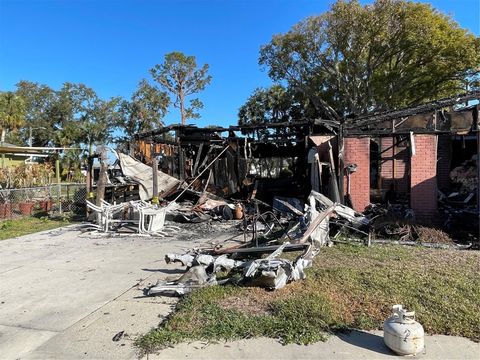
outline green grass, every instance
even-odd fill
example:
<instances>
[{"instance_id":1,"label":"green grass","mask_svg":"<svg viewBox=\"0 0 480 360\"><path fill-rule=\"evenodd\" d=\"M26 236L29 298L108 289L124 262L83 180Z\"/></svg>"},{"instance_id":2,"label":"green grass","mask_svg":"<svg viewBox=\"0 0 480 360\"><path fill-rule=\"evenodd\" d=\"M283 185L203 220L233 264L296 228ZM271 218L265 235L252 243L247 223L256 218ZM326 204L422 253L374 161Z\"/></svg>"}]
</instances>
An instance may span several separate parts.
<instances>
[{"instance_id":1,"label":"green grass","mask_svg":"<svg viewBox=\"0 0 480 360\"><path fill-rule=\"evenodd\" d=\"M367 330L380 329L393 304L402 304L417 313L417 318L429 334L459 335L478 341L480 325L480 253L472 251L441 250L392 246L376 246L368 248L359 246L337 246L323 249L316 258L306 280L289 284L285 288L272 292L257 288L244 288L232 286L218 286L203 288L180 300L174 313L157 328L137 339L136 343L143 352L152 352L181 342L196 340L219 341L265 336L277 339L284 343L306 344L327 339L328 333L353 328Z\"/></svg>"},{"instance_id":2,"label":"green grass","mask_svg":"<svg viewBox=\"0 0 480 360\"><path fill-rule=\"evenodd\" d=\"M46 218L27 217L19 219L4 220L0 221L0 240L3 240L11 238L34 233L59 227L64 226L69 224L69 222L65 220L53 220Z\"/></svg>"}]
</instances>

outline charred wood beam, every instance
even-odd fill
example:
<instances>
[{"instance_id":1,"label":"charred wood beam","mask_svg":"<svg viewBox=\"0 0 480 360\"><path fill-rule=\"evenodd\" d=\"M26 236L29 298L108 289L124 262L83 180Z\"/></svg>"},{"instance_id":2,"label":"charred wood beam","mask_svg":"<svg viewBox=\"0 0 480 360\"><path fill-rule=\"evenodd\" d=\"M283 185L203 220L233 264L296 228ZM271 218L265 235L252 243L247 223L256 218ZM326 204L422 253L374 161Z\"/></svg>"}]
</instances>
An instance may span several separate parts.
<instances>
[{"instance_id":1,"label":"charred wood beam","mask_svg":"<svg viewBox=\"0 0 480 360\"><path fill-rule=\"evenodd\" d=\"M209 158L209 156L213 150L215 148L212 146L210 146L203 160L198 167L197 169L199 172L202 168L207 162Z\"/></svg>"},{"instance_id":2,"label":"charred wood beam","mask_svg":"<svg viewBox=\"0 0 480 360\"><path fill-rule=\"evenodd\" d=\"M453 135L461 131L468 131L468 129L436 130L432 129L418 128L407 128L403 129L397 130L393 135L391 129L373 130L357 130L359 129L351 130L347 130L345 134L346 137L357 136L376 136L374 135L382 136L403 135L409 135L411 131L417 134L432 134L436 135L443 134L449 134Z\"/></svg>"},{"instance_id":3,"label":"charred wood beam","mask_svg":"<svg viewBox=\"0 0 480 360\"><path fill-rule=\"evenodd\" d=\"M317 119L313 120L308 120L293 122L270 123L222 127L200 128L193 125L181 126L183 125L171 125L155 130L137 134L133 137L138 140L143 139L149 139L166 133L172 131L180 131L185 134L193 134L200 133L209 134L223 132L232 132L236 131L245 132L253 131L261 129L289 128L294 129L307 128L308 131L312 125L319 126L324 126L328 128L339 128L339 122L334 120L322 119ZM167 139L162 141L168 141Z\"/></svg>"},{"instance_id":4,"label":"charred wood beam","mask_svg":"<svg viewBox=\"0 0 480 360\"><path fill-rule=\"evenodd\" d=\"M395 110L363 116L355 119L347 119L346 126L347 129L357 129L363 126L372 125L384 121L402 118L404 117L423 113L433 111L458 104L467 102L471 100L480 100L480 90L470 92L450 97L437 100L416 106Z\"/></svg>"},{"instance_id":5,"label":"charred wood beam","mask_svg":"<svg viewBox=\"0 0 480 360\"><path fill-rule=\"evenodd\" d=\"M272 245L270 246L266 246L237 248L215 249L212 252L215 254L241 254L239 253L248 254L258 254L271 253L278 249L282 245ZM295 251L299 251L304 250L310 246L310 244L287 244L283 249L284 252Z\"/></svg>"},{"instance_id":6,"label":"charred wood beam","mask_svg":"<svg viewBox=\"0 0 480 360\"><path fill-rule=\"evenodd\" d=\"M161 139L157 140L153 139L155 140L152 141L158 144L162 144L169 145L179 146L180 144L177 142L170 140Z\"/></svg>"},{"instance_id":7,"label":"charred wood beam","mask_svg":"<svg viewBox=\"0 0 480 360\"><path fill-rule=\"evenodd\" d=\"M205 143L201 143L197 151L196 157L192 173L193 176L197 175L196 174L202 152L204 144Z\"/></svg>"}]
</instances>

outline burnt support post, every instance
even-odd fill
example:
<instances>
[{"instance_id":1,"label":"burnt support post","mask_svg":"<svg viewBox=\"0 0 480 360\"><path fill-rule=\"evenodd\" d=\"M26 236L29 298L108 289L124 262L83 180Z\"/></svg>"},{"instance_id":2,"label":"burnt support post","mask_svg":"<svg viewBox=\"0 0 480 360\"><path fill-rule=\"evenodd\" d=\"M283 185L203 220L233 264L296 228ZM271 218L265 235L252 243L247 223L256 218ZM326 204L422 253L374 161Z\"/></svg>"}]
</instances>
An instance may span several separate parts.
<instances>
[{"instance_id":1,"label":"burnt support post","mask_svg":"<svg viewBox=\"0 0 480 360\"><path fill-rule=\"evenodd\" d=\"M97 190L96 205L101 207L101 200L103 200L105 196L105 190L107 179L107 167L108 169L107 162L107 150L105 146L100 146L96 148L100 151L98 155L100 164L99 177L97 185Z\"/></svg>"},{"instance_id":2,"label":"burnt support post","mask_svg":"<svg viewBox=\"0 0 480 360\"><path fill-rule=\"evenodd\" d=\"M94 196L93 189L93 156L90 152L87 158L86 181L86 200L92 201L90 200L92 200ZM88 218L88 216L90 212L89 208L85 205L85 214Z\"/></svg>"},{"instance_id":3,"label":"burnt support post","mask_svg":"<svg viewBox=\"0 0 480 360\"><path fill-rule=\"evenodd\" d=\"M345 120L346 119L342 118L340 123L338 137L338 188L340 199L340 203L344 205L344 172L345 168L344 161L344 132Z\"/></svg>"},{"instance_id":4,"label":"burnt support post","mask_svg":"<svg viewBox=\"0 0 480 360\"><path fill-rule=\"evenodd\" d=\"M152 204L159 204L158 193L158 166L157 155L155 151L155 146L153 143L151 146L152 170L152 174L153 188L152 192L153 192L152 200Z\"/></svg>"},{"instance_id":5,"label":"burnt support post","mask_svg":"<svg viewBox=\"0 0 480 360\"><path fill-rule=\"evenodd\" d=\"M474 122L474 128L476 132L477 138L477 158L476 162L477 168L477 212L479 225L478 226L478 234L480 234L480 119L479 115L480 109L480 105L476 105L473 112ZM480 248L480 236L477 239L478 245Z\"/></svg>"},{"instance_id":6,"label":"burnt support post","mask_svg":"<svg viewBox=\"0 0 480 360\"><path fill-rule=\"evenodd\" d=\"M184 150L183 150L180 145L179 150L179 158L178 156L179 162L179 179L183 181L185 178L185 155Z\"/></svg>"},{"instance_id":7,"label":"burnt support post","mask_svg":"<svg viewBox=\"0 0 480 360\"><path fill-rule=\"evenodd\" d=\"M86 199L89 199L89 195L91 191L91 172L90 174L91 168L90 163L90 159L88 156L86 166L87 164L85 183L86 181Z\"/></svg>"}]
</instances>

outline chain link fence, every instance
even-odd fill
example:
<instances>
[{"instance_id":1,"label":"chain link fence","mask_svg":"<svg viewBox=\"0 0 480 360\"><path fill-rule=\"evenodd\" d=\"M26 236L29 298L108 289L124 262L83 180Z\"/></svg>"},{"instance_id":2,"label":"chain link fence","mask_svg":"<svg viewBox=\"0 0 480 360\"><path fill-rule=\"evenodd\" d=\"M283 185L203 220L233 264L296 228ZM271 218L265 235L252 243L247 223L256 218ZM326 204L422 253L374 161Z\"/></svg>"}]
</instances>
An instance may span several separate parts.
<instances>
[{"instance_id":1,"label":"chain link fence","mask_svg":"<svg viewBox=\"0 0 480 360\"><path fill-rule=\"evenodd\" d=\"M87 194L86 185L77 183L63 183L61 184L52 184L45 186L28 188L10 189L0 189L0 220L5 219L11 219L33 215L43 215L47 216L62 215L67 213L77 217L85 216L86 210L85 202Z\"/></svg>"}]
</instances>

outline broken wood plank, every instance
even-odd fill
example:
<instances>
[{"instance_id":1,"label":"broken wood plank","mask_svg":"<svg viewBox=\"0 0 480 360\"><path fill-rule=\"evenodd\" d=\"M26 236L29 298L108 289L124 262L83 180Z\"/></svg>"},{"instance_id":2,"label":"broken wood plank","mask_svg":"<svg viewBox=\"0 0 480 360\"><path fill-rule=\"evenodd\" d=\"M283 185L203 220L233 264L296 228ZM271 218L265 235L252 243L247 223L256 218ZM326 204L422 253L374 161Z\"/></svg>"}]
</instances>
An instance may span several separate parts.
<instances>
[{"instance_id":1,"label":"broken wood plank","mask_svg":"<svg viewBox=\"0 0 480 360\"><path fill-rule=\"evenodd\" d=\"M326 210L318 215L310 224L299 242L304 243L308 240L310 236L324 220L327 216L331 215L334 211L336 206L336 204L334 204L326 209Z\"/></svg>"},{"instance_id":2,"label":"broken wood plank","mask_svg":"<svg viewBox=\"0 0 480 360\"><path fill-rule=\"evenodd\" d=\"M195 161L192 173L192 176L195 176L197 171L200 159L204 145L204 143L201 143L198 149L198 150Z\"/></svg>"},{"instance_id":3,"label":"broken wood plank","mask_svg":"<svg viewBox=\"0 0 480 360\"><path fill-rule=\"evenodd\" d=\"M333 187L332 192L334 202L340 202L340 198L339 189L336 172L331 142L329 141L328 140L329 150L329 157L331 169L331 175Z\"/></svg>"},{"instance_id":4,"label":"broken wood plank","mask_svg":"<svg viewBox=\"0 0 480 360\"><path fill-rule=\"evenodd\" d=\"M241 247L242 248L235 247L224 249L215 249L212 251L216 254L225 254L244 253L242 254L249 253L255 254L272 253L284 245L270 245L272 246L248 247L249 248ZM289 244L285 245L283 250L284 252L293 251L300 251L308 248L311 244Z\"/></svg>"}]
</instances>

